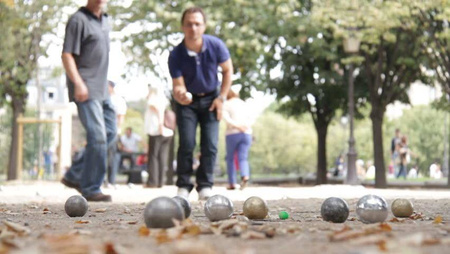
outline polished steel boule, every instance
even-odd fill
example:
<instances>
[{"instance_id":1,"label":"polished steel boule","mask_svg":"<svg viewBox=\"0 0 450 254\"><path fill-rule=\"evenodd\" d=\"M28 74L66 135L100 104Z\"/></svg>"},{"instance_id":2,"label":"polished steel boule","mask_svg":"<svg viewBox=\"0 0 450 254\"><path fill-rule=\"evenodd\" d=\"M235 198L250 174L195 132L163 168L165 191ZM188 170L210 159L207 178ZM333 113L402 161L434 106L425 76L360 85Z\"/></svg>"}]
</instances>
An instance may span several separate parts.
<instances>
[{"instance_id":1,"label":"polished steel boule","mask_svg":"<svg viewBox=\"0 0 450 254\"><path fill-rule=\"evenodd\" d=\"M222 195L214 195L209 198L206 202L204 207L204 211L207 218L211 221L217 221L229 219L232 215L233 214L234 206L232 202L226 197Z\"/></svg>"},{"instance_id":2,"label":"polished steel boule","mask_svg":"<svg viewBox=\"0 0 450 254\"><path fill-rule=\"evenodd\" d=\"M356 208L356 212L360 221L367 224L381 222L385 221L388 215L388 204L385 199L376 195L364 195L358 202Z\"/></svg>"}]
</instances>

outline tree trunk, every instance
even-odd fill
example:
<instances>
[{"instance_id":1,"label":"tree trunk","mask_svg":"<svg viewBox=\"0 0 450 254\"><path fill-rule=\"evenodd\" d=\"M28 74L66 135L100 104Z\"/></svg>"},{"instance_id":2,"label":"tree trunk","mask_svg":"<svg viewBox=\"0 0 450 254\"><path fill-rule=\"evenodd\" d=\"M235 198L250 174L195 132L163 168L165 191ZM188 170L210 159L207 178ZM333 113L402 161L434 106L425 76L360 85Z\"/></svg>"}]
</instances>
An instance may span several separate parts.
<instances>
[{"instance_id":1,"label":"tree trunk","mask_svg":"<svg viewBox=\"0 0 450 254\"><path fill-rule=\"evenodd\" d=\"M448 158L446 162L447 163L446 168L447 166L447 176L448 180L447 187L450 188L450 147L449 148L448 146L447 157ZM449 124L447 120L447 130L446 130L448 134L447 135L447 141L449 146L450 146L450 130L449 131L450 122ZM447 118L449 113L447 111L447 113L446 120ZM449 98L449 95L447 95L447 98Z\"/></svg>"},{"instance_id":2,"label":"tree trunk","mask_svg":"<svg viewBox=\"0 0 450 254\"><path fill-rule=\"evenodd\" d=\"M379 105L372 104L372 110L370 115L372 122L373 145L374 153L374 164L376 169L375 180L375 188L386 188L387 186L385 168L383 142L383 138L382 127L384 111L381 109Z\"/></svg>"},{"instance_id":3,"label":"tree trunk","mask_svg":"<svg viewBox=\"0 0 450 254\"><path fill-rule=\"evenodd\" d=\"M17 99L13 98L12 107L12 125L11 123L12 128L10 148L9 158L8 165L7 180L16 180L18 177L16 169L17 167L17 158L18 136L18 126L17 121L16 121L20 114L24 112L24 105L21 99Z\"/></svg>"},{"instance_id":4,"label":"tree trunk","mask_svg":"<svg viewBox=\"0 0 450 254\"><path fill-rule=\"evenodd\" d=\"M317 150L318 158L317 171L316 184L326 184L327 182L327 167L326 146L326 141L328 124L324 124L323 126L318 126L317 128L318 140L318 152Z\"/></svg>"}]
</instances>

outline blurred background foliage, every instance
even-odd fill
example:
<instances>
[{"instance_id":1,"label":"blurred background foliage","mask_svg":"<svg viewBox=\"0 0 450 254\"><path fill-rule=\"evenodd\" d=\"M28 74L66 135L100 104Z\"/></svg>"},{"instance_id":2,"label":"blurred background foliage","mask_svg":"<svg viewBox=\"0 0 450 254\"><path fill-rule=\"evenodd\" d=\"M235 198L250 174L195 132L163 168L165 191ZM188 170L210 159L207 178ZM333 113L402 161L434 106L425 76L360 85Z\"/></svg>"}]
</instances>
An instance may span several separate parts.
<instances>
[{"instance_id":1,"label":"blurred background foliage","mask_svg":"<svg viewBox=\"0 0 450 254\"><path fill-rule=\"evenodd\" d=\"M390 141L396 127L409 137L414 163L425 173L432 161L443 157L444 129L443 121L450 107L446 96L450 91L449 30L450 0L429 0L425 1L405 0L380 1L362 0L264 0L256 1L234 0L221 1L217 0L181 1L171 0L142 1L134 0L109 0L108 10L114 25L114 40L120 40L128 64L123 78L130 78L137 73L154 76L169 89L171 85L164 59L172 48L181 41L180 16L185 8L197 5L204 9L208 19L207 32L223 39L229 48L235 69L235 84L243 84L241 95L247 99L253 89L277 95L277 100L259 118L254 126L255 141L249 158L254 174L304 174L330 170L338 154L347 152L348 124L341 118L347 114L347 85L350 64L355 65L355 90L357 118L355 125L356 147L360 160L389 162ZM17 1L13 7L0 2L1 12L0 19L2 42L0 65L0 104L9 108L1 117L0 170L5 170L8 161L7 150L13 148L14 129L11 123L14 116L25 111L25 85L35 70L37 57L45 52L44 48L53 46L42 42L43 35L57 34L57 26L67 21L67 7L74 5L71 1L59 0L52 4L48 1ZM386 106L398 101L408 103L407 89L415 80L421 80L427 85L439 85L444 92L442 98L433 105L417 106L405 111L400 118L388 120L385 115ZM143 136L143 114L145 102L132 102L123 127L132 126L135 131ZM349 36L358 38L361 42L360 54L351 56L345 54L342 43ZM219 163L224 169L224 136L220 135ZM26 146L32 147L33 139L26 139ZM384 172L384 162L376 168ZM29 52L18 46L32 48ZM225 130L222 123L221 134ZM318 146L322 141L326 146Z\"/></svg>"}]
</instances>

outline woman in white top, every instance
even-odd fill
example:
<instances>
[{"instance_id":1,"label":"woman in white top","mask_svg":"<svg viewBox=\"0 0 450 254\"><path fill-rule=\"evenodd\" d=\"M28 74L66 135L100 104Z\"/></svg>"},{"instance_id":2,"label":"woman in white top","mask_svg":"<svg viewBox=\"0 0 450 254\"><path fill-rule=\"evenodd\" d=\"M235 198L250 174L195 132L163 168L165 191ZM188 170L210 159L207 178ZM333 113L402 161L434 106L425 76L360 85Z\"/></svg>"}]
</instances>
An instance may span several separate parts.
<instances>
[{"instance_id":1,"label":"woman in white top","mask_svg":"<svg viewBox=\"0 0 450 254\"><path fill-rule=\"evenodd\" d=\"M237 162L241 175L241 190L245 187L250 175L250 170L248 160L248 155L252 142L252 119L254 119L251 115L249 108L243 100L239 98L238 91L232 91L236 89L230 89L227 98L227 100L224 106L223 118L227 124L226 133L226 156L228 179L229 186L226 189L235 189L236 179L236 172L235 155L237 158Z\"/></svg>"},{"instance_id":2,"label":"woman in white top","mask_svg":"<svg viewBox=\"0 0 450 254\"><path fill-rule=\"evenodd\" d=\"M148 172L149 176L145 187L151 188L158 187L162 187L164 179L164 173L166 172L168 165L168 154L170 145L174 132L170 129L164 126L164 114L166 109L170 104L162 89L155 87L149 87L149 93L147 99L147 106L145 114L145 129L148 136Z\"/></svg>"}]
</instances>

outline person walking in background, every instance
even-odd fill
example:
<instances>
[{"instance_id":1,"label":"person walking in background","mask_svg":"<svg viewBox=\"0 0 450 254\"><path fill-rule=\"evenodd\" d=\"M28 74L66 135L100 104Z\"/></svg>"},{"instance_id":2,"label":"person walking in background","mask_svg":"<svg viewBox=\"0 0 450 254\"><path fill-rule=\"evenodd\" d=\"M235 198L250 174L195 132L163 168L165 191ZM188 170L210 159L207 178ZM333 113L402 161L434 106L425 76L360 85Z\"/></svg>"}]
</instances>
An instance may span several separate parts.
<instances>
[{"instance_id":1,"label":"person walking in background","mask_svg":"<svg viewBox=\"0 0 450 254\"><path fill-rule=\"evenodd\" d=\"M125 160L129 160L129 170L133 170L135 163L136 154L139 150L139 145L142 140L141 136L135 133L133 133L133 131L131 127L127 127L125 133L125 134L120 136L120 142L119 149L121 153L120 165L124 165L123 164Z\"/></svg>"},{"instance_id":2,"label":"person walking in background","mask_svg":"<svg viewBox=\"0 0 450 254\"><path fill-rule=\"evenodd\" d=\"M116 84L112 81L108 81L109 86L108 87L108 91L110 95L110 99L114 107L114 108L116 115L116 120L117 132L120 136L121 132L121 129L124 122L126 113L128 108L127 105L126 101L122 96L118 95L115 91Z\"/></svg>"},{"instance_id":3,"label":"person walking in background","mask_svg":"<svg viewBox=\"0 0 450 254\"><path fill-rule=\"evenodd\" d=\"M108 148L108 155L107 178L105 181L105 185L108 187L115 187L116 177L119 168L121 155L118 149L121 129L121 127L124 121L127 109L127 105L125 99L121 96L115 93L115 83L112 81L108 81L108 91L110 95L110 99L113 105L115 111L116 117L116 125L117 133L114 140Z\"/></svg>"},{"instance_id":4,"label":"person walking in background","mask_svg":"<svg viewBox=\"0 0 450 254\"><path fill-rule=\"evenodd\" d=\"M168 167L168 157L170 144L175 131L164 125L164 121L165 111L171 104L161 89L150 86L149 89L149 93L147 99L147 106L145 114L145 129L148 136L148 165L147 169L149 176L145 187L149 188L162 187L164 180L164 175Z\"/></svg>"},{"instance_id":5,"label":"person walking in background","mask_svg":"<svg viewBox=\"0 0 450 254\"><path fill-rule=\"evenodd\" d=\"M408 141L406 136L405 135L401 137L401 140L399 144L398 145L398 149L400 161L400 166L399 171L396 176L396 178L398 178L402 176L406 179L407 173L407 165L410 161L410 151L408 147Z\"/></svg>"},{"instance_id":6,"label":"person walking in background","mask_svg":"<svg viewBox=\"0 0 450 254\"><path fill-rule=\"evenodd\" d=\"M193 153L195 146L197 125L200 125L200 133L201 137L200 146L201 157L199 167L196 172L196 189L199 194L199 199L208 199L211 195L211 189L214 183L213 174L214 166L216 161L219 126L219 121L222 117L222 108L231 85L233 70L230 54L223 41L216 37L204 34L206 27L206 18L202 9L197 7L187 8L183 13L181 20L182 29L184 34L184 40L171 51L168 64L173 83L173 95L176 102L176 111L179 134L179 145L177 157L177 177L178 195L187 198L194 186L191 182L190 178L193 172ZM218 66L222 68L222 80L221 85L218 77ZM220 85L220 92L217 90Z\"/></svg>"},{"instance_id":7,"label":"person walking in background","mask_svg":"<svg viewBox=\"0 0 450 254\"><path fill-rule=\"evenodd\" d=\"M223 118L227 124L226 131L226 156L228 179L228 185L227 189L232 190L236 188L236 175L235 154L237 157L241 177L241 189L245 188L250 176L250 170L248 160L248 155L252 142L252 130L251 126L254 118L243 100L239 98L239 90L237 86L232 86L228 93L227 101L224 107Z\"/></svg>"},{"instance_id":8,"label":"person walking in background","mask_svg":"<svg viewBox=\"0 0 450 254\"><path fill-rule=\"evenodd\" d=\"M107 88L107 78L109 59L109 34L110 28L107 14L102 11L108 1L88 0L86 6L81 8L68 19L63 47L62 60L66 73L70 101L76 103L79 117L82 124L86 131L86 136L87 145L79 163L73 164L66 173L61 182L68 187L77 189L89 201L111 201L111 196L103 194L100 189L105 175L107 163L107 147L114 140L116 133L116 117L113 106L110 100Z\"/></svg>"},{"instance_id":9,"label":"person walking in background","mask_svg":"<svg viewBox=\"0 0 450 254\"><path fill-rule=\"evenodd\" d=\"M399 152L398 150L401 139L400 129L397 128L395 131L395 135L394 136L391 140L391 158L394 168L394 175L397 175L399 171L400 164Z\"/></svg>"}]
</instances>

